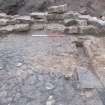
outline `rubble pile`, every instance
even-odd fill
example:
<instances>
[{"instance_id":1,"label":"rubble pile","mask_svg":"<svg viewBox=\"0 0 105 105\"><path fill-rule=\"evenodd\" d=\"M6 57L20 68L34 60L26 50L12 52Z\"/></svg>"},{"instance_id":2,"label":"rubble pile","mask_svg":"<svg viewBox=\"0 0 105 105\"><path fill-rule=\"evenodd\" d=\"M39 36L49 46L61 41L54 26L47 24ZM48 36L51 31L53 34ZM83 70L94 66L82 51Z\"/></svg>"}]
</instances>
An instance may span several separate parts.
<instances>
[{"instance_id":1,"label":"rubble pile","mask_svg":"<svg viewBox=\"0 0 105 105\"><path fill-rule=\"evenodd\" d=\"M4 13L0 13L0 33L3 34L7 34L13 32L26 32L32 30L42 30L54 32L60 32L66 34L72 34L89 35L103 35L105 32L105 20L104 18L105 16L100 17L102 18L93 17L89 15L83 15L77 12L73 11L68 11L67 4L63 4L65 5L53 6L49 7L47 12L36 12L30 13L30 14L26 16L14 15L15 16L8 15Z\"/></svg>"}]
</instances>

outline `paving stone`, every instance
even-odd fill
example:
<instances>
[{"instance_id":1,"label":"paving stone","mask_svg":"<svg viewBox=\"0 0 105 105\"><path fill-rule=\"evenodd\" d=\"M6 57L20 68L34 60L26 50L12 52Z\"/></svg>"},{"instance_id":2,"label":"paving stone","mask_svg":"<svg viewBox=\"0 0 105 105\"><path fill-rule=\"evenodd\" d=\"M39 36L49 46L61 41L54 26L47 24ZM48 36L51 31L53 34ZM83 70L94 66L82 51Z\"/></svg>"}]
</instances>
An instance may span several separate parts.
<instances>
[{"instance_id":1,"label":"paving stone","mask_svg":"<svg viewBox=\"0 0 105 105\"><path fill-rule=\"evenodd\" d=\"M104 104L100 98L96 90L97 89L93 89L93 91L90 90L90 93L88 89L88 91L85 91L85 95L83 95L83 98L82 98L86 105L104 105Z\"/></svg>"},{"instance_id":2,"label":"paving stone","mask_svg":"<svg viewBox=\"0 0 105 105\"><path fill-rule=\"evenodd\" d=\"M67 4L63 4L65 5L53 6L49 7L48 9L48 13L63 13L67 11Z\"/></svg>"},{"instance_id":3,"label":"paving stone","mask_svg":"<svg viewBox=\"0 0 105 105\"><path fill-rule=\"evenodd\" d=\"M102 88L102 86L99 81L93 73L89 70L85 68L81 67L80 68L79 67L77 71L78 73L78 77L80 85L80 88L85 89L89 89L94 88L92 89L97 88Z\"/></svg>"}]
</instances>

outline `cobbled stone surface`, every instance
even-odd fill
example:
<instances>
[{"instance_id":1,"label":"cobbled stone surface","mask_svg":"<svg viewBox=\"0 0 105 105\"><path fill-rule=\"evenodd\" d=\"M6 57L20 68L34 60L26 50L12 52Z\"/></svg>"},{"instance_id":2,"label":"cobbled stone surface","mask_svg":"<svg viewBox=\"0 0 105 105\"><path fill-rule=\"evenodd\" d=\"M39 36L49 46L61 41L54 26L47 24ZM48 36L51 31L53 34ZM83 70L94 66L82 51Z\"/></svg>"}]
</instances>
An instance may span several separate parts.
<instances>
[{"instance_id":1,"label":"cobbled stone surface","mask_svg":"<svg viewBox=\"0 0 105 105\"><path fill-rule=\"evenodd\" d=\"M70 80L66 80L63 75L62 65L61 67L60 65L63 64L59 62L59 59L62 60L65 56L67 62L63 65L68 68L67 64L68 65L70 65L70 61L68 64L67 57L75 53L76 51L75 47L73 47L72 41L76 40L77 39L73 36L61 37L33 37L30 35L8 35L10 36L2 37L0 39L0 65L2 65L2 70L0 70L0 105L52 105L94 105L90 103L88 103L88 98L85 98L85 102L82 96L80 95L80 91L74 87L75 82L71 78ZM43 62L48 61L47 63L50 61L48 57L54 56L55 57L54 62L56 62L56 55L60 57L58 60L59 65L55 65L55 64L50 67L49 65L43 65ZM37 61L39 65L35 64L36 63L35 59L37 59L36 55L43 58L44 56L44 59ZM94 104L95 102L97 103L97 98L93 98ZM51 67L56 67L55 68L56 70L52 71ZM99 95L95 94L94 97L98 96ZM101 102L97 105L102 105Z\"/></svg>"}]
</instances>

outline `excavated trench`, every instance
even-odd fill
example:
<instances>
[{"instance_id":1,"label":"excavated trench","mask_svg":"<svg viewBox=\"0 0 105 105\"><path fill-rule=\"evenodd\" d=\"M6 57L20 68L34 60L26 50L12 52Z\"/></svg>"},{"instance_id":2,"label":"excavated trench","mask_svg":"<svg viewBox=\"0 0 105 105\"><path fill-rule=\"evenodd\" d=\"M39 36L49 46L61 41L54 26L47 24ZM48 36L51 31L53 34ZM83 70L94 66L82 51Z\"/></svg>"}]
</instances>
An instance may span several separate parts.
<instances>
[{"instance_id":1,"label":"excavated trench","mask_svg":"<svg viewBox=\"0 0 105 105\"><path fill-rule=\"evenodd\" d=\"M104 64L105 58L104 53L104 46L102 42L105 37L101 36L102 38L94 36L96 35L97 27L88 25L86 19L82 21L77 19L76 21L80 26L79 28L73 25L69 27L59 23L54 23L50 20L53 24L47 23L46 25L46 20L43 21L43 17L46 14L40 13L36 13L32 16L32 14L27 19L27 16L9 17L8 21L5 26L1 26L2 28L0 31L2 35L0 38L0 105L59 105L105 105L104 96L105 91L104 84L105 79L104 74L101 80L101 73L99 76L100 70L100 65L95 67L98 63L103 62L101 70L103 70ZM61 11L65 11L65 5L57 7L53 7L51 10L55 10L59 12L59 8L61 8ZM68 31L68 34L63 33L66 27ZM38 16L42 19L34 19L33 23L33 18ZM54 12L49 15L55 15L55 20L59 17L56 17ZM104 21L96 19L96 22L104 22ZM73 21L69 21L67 25L71 25L69 23ZM41 21L44 25L39 24ZM94 22L94 20L92 17L88 17L93 19L92 21ZM30 29L30 24L33 24ZM2 19L4 15L1 14ZM5 17L8 18L7 14ZM6 22L1 19L4 23ZM78 29L81 28L81 31ZM71 15L75 15L71 13ZM7 28L12 27L9 29ZM82 34L79 33L82 32Z\"/></svg>"}]
</instances>

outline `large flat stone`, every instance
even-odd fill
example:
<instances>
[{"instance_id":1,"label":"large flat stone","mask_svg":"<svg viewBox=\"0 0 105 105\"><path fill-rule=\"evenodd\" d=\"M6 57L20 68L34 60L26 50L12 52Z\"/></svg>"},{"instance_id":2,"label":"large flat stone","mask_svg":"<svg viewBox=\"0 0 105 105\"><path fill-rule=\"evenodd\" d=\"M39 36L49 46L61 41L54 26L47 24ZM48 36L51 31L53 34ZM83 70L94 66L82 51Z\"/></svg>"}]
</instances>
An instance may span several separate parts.
<instances>
[{"instance_id":1,"label":"large flat stone","mask_svg":"<svg viewBox=\"0 0 105 105\"><path fill-rule=\"evenodd\" d=\"M30 13L30 16L35 19L45 19L48 13L46 12L32 12L34 13Z\"/></svg>"},{"instance_id":2,"label":"large flat stone","mask_svg":"<svg viewBox=\"0 0 105 105\"><path fill-rule=\"evenodd\" d=\"M96 78L95 74L92 74L94 73L90 70L86 68L80 67L79 66L77 72L78 72L79 86L80 84L79 88L87 88L85 89L92 88L102 88L101 84L97 77Z\"/></svg>"},{"instance_id":3,"label":"large flat stone","mask_svg":"<svg viewBox=\"0 0 105 105\"><path fill-rule=\"evenodd\" d=\"M65 26L78 26L76 25L81 26L87 26L87 20L84 20L80 19L82 20L76 19L65 19L64 22Z\"/></svg>"}]
</instances>

